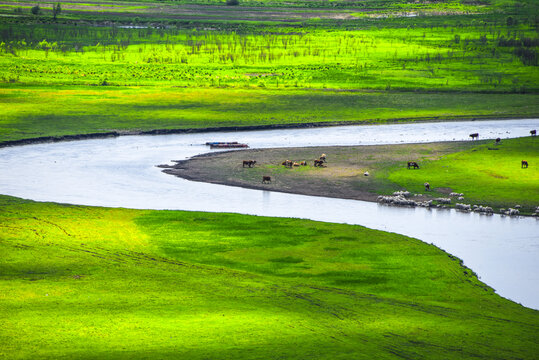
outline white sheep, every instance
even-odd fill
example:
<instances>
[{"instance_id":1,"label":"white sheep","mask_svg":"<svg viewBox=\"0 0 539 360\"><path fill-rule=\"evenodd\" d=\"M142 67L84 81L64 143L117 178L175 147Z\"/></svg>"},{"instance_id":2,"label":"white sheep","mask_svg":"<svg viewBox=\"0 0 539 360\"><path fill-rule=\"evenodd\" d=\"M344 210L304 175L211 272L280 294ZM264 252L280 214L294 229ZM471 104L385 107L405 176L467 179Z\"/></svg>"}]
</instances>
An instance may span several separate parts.
<instances>
[{"instance_id":1,"label":"white sheep","mask_svg":"<svg viewBox=\"0 0 539 360\"><path fill-rule=\"evenodd\" d=\"M457 210L466 211L471 211L471 205L467 204L460 203L456 203L455 207Z\"/></svg>"},{"instance_id":2,"label":"white sheep","mask_svg":"<svg viewBox=\"0 0 539 360\"><path fill-rule=\"evenodd\" d=\"M440 204L451 204L451 199L449 198L437 198L433 200L437 201Z\"/></svg>"},{"instance_id":3,"label":"white sheep","mask_svg":"<svg viewBox=\"0 0 539 360\"><path fill-rule=\"evenodd\" d=\"M396 196L400 196L409 197L411 195L410 192L406 191L397 191L392 193L394 194L392 195Z\"/></svg>"}]
</instances>

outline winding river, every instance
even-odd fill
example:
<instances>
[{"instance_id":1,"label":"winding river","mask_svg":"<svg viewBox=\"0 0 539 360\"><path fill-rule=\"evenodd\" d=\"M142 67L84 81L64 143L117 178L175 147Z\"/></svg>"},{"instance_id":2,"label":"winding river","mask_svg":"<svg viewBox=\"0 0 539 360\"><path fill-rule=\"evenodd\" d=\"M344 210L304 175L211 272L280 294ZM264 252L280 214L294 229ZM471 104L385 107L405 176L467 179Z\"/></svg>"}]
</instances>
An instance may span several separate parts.
<instances>
[{"instance_id":1,"label":"winding river","mask_svg":"<svg viewBox=\"0 0 539 360\"><path fill-rule=\"evenodd\" d=\"M477 121L334 127L298 129L149 136L126 136L115 138L29 145L0 149L0 193L35 200L87 205L147 209L169 209L243 213L255 215L304 218L314 220L362 225L371 228L403 234L431 243L460 258L500 295L532 308L539 309L539 220L527 217L507 217L460 213L453 210L429 210L422 208L396 208L360 201L296 195L188 181L164 174L155 165L188 158L209 151L203 144L207 141L238 141L248 143L252 148L411 143L453 140L468 140L469 133L478 132L481 138L511 137L528 136L530 130L539 127L539 119Z\"/></svg>"}]
</instances>

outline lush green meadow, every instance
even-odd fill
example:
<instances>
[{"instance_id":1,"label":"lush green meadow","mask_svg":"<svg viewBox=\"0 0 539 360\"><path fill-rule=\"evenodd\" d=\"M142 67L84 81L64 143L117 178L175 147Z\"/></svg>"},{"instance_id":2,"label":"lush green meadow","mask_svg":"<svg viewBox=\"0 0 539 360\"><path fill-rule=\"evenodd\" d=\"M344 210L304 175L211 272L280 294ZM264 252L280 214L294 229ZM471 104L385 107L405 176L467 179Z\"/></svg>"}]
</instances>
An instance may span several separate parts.
<instances>
[{"instance_id":1,"label":"lush green meadow","mask_svg":"<svg viewBox=\"0 0 539 360\"><path fill-rule=\"evenodd\" d=\"M532 359L538 351L538 313L499 297L456 259L433 246L402 236L359 227L290 219L280 219L224 214L113 209L31 202L3 196L0 201L0 245L2 256L0 267L0 311L3 321L0 331L0 356L10 358L103 358L184 357L192 359L344 358L451 358Z\"/></svg>"},{"instance_id":2,"label":"lush green meadow","mask_svg":"<svg viewBox=\"0 0 539 360\"><path fill-rule=\"evenodd\" d=\"M358 26L354 28L326 27L289 28L273 26L232 30L170 28L166 29L129 29L112 27L95 29L87 26L40 24L21 26L10 23L1 25L0 80L30 85L95 85L110 84L126 86L187 86L195 87L318 88L433 91L536 92L539 76L536 50L539 44L533 20L508 26L485 18L474 19L464 18L464 24L450 17L448 21L431 24L405 20L398 27Z\"/></svg>"},{"instance_id":3,"label":"lush green meadow","mask_svg":"<svg viewBox=\"0 0 539 360\"><path fill-rule=\"evenodd\" d=\"M533 212L539 204L539 140L535 137L503 140L499 145L494 145L494 141L487 141L469 150L457 152L442 156L436 159L429 159L428 153L424 155L420 171L409 171L402 166L395 166L384 172L382 176L387 176L387 180L403 188L413 192L420 192L424 191L422 184L428 182L433 185L434 195L445 195L437 189L451 189L456 192L465 193L466 203L477 204L486 204L498 208L504 208L513 207L517 204L524 206L527 212ZM527 160L531 166L527 168L521 168L521 160Z\"/></svg>"},{"instance_id":4,"label":"lush green meadow","mask_svg":"<svg viewBox=\"0 0 539 360\"><path fill-rule=\"evenodd\" d=\"M487 118L534 117L539 106L534 94L421 94L422 102L418 104L416 93L400 93L392 94L373 92L310 91L283 89L278 90L230 88L173 88L121 87L38 87L10 86L0 90L0 141L15 140L45 136L55 136L113 131L146 131L154 129L178 129L229 126L239 127L265 125L324 123L381 123L397 121L434 120L445 120L475 118Z\"/></svg>"},{"instance_id":5,"label":"lush green meadow","mask_svg":"<svg viewBox=\"0 0 539 360\"><path fill-rule=\"evenodd\" d=\"M512 2L495 1L476 3L453 1L431 4L371 1L359 3L339 2L254 2L232 7L210 1L193 1L191 5L148 1L112 4L95 1L80 3L60 2L65 10L53 21L48 4L40 15L30 15L31 3L4 1L0 25L0 139L11 140L43 136L85 133L111 129L124 131L158 129L348 121L353 122L424 119L531 117L539 115L538 87L536 5L534 1ZM221 11L236 14L243 11L252 14L250 20L222 17ZM327 18L312 15L295 6L305 6L316 12L334 14Z\"/></svg>"}]
</instances>

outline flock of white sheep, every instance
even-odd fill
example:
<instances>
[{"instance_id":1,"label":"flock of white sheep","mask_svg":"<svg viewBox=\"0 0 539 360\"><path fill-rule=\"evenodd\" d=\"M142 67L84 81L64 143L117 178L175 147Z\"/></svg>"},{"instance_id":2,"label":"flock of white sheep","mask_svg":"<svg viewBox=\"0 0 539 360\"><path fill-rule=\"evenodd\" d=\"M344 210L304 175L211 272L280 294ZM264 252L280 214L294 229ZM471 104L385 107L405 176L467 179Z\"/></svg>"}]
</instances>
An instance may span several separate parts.
<instances>
[{"instance_id":1,"label":"flock of white sheep","mask_svg":"<svg viewBox=\"0 0 539 360\"><path fill-rule=\"evenodd\" d=\"M456 198L461 202L464 198L464 194L454 192L450 193L448 198L435 198L431 200L424 201L411 199L410 197L422 197L422 194L413 194L408 191L397 191L387 197L382 195L377 198L378 203L396 206L404 206L434 208L447 208L452 202L452 198ZM481 214L490 215L494 215L494 210L491 206L473 205L461 203L456 203L455 207L458 211L467 212L475 212ZM520 215L520 205L517 205L513 208L505 209L501 208L499 212L502 216L516 216ZM531 216L539 217L539 205Z\"/></svg>"}]
</instances>

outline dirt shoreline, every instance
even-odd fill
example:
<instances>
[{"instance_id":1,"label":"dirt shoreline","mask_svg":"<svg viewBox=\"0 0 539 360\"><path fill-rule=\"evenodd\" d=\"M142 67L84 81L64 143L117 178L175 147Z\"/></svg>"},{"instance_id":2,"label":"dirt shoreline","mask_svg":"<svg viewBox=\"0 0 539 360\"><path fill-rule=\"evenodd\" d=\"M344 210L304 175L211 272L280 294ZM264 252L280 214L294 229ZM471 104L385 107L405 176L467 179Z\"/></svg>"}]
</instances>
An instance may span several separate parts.
<instances>
[{"instance_id":1,"label":"dirt shoreline","mask_svg":"<svg viewBox=\"0 0 539 360\"><path fill-rule=\"evenodd\" d=\"M364 191L357 191L352 195L332 192L332 191L302 187L296 187L289 189L278 188L271 184L262 184L258 185L229 179L223 180L209 178L201 172L189 167L193 160L203 159L207 156L209 157L215 153L209 153L196 156L188 160L174 161L177 163L171 166L167 165L158 165L157 167L163 168L164 173L191 181L209 183L221 185L238 187L257 190L277 192L290 194L301 195L335 198L376 202L378 195ZM220 154L226 153L222 151Z\"/></svg>"},{"instance_id":2,"label":"dirt shoreline","mask_svg":"<svg viewBox=\"0 0 539 360\"><path fill-rule=\"evenodd\" d=\"M123 136L148 135L160 135L183 134L212 132L255 131L286 129L294 129L341 126L355 126L370 125L401 124L435 122L479 121L508 120L512 119L516 120L534 118L529 116L521 116L495 117L475 115L474 116L449 118L441 117L401 118L390 119L383 122L372 121L367 120L359 122L349 121L327 122L302 123L238 126L194 128L176 129L129 130L114 130L102 132L56 136L47 136L5 141L0 142L0 148L15 146L49 143L81 140L100 139Z\"/></svg>"},{"instance_id":3,"label":"dirt shoreline","mask_svg":"<svg viewBox=\"0 0 539 360\"><path fill-rule=\"evenodd\" d=\"M290 190L286 190L264 186L260 186L249 184L237 184L231 181L223 181L211 180L195 177L197 176L186 174L179 174L165 171L162 172L192 181L209 183L221 185L239 187L249 189L284 193L298 195L315 196L333 198L373 202L377 202L376 200L378 195L365 192L361 194L357 194L354 196L341 196L330 193L317 192L313 192L305 190L298 190L294 191Z\"/></svg>"},{"instance_id":4,"label":"dirt shoreline","mask_svg":"<svg viewBox=\"0 0 539 360\"><path fill-rule=\"evenodd\" d=\"M517 198L499 201L483 198L457 180L448 182L435 177L440 171L430 171L436 162L451 154L469 151L477 151L476 146L482 147L478 151L499 150L490 148L492 140L479 141L451 141L410 144L334 146L321 146L274 148L235 150L205 153L183 160L171 160L173 164L157 165L164 173L188 180L260 190L302 195L377 202L380 195L391 195L396 192L405 191L411 193L406 200L410 203L403 203L397 206L424 206L442 208L451 208L458 202L475 206L491 207L497 214L501 208L507 209L513 206L510 202L522 205L521 215L532 214L537 206L521 198ZM404 183L392 175L401 171L408 173L404 177L412 180ZM407 161L417 161L421 165L420 170L407 168ZM315 162L322 154L327 155L323 167L315 166ZM466 193L459 198L450 196L452 192ZM297 165L289 167L283 166L285 160ZM428 181L432 185L427 192L424 185ZM253 167L245 165L246 161L255 162ZM265 177L270 177L271 181L263 182ZM306 162L305 167L299 164Z\"/></svg>"},{"instance_id":5,"label":"dirt shoreline","mask_svg":"<svg viewBox=\"0 0 539 360\"><path fill-rule=\"evenodd\" d=\"M294 194L376 202L381 192L404 190L374 177L372 163L386 160L388 152L412 147L413 156L418 156L423 149L433 146L441 147L440 153L445 153L459 142L438 142L436 143L357 146L321 146L293 148L250 149L238 151L234 150L201 154L185 160L174 160L174 165L157 165L164 173L188 180L267 191L273 191ZM308 160L308 165L287 169L279 163L287 158L297 161ZM314 168L312 159L323 153L328 155L328 164L322 168ZM242 166L242 159L257 159L257 164L252 168ZM350 153L360 151L362 161L349 158ZM412 154L406 149L399 159L403 162ZM271 175L271 183L263 184L261 180L263 175ZM432 198L431 194L423 194L419 199L426 200ZM448 194L452 189L438 189ZM372 175L364 176L365 171L369 171Z\"/></svg>"}]
</instances>

